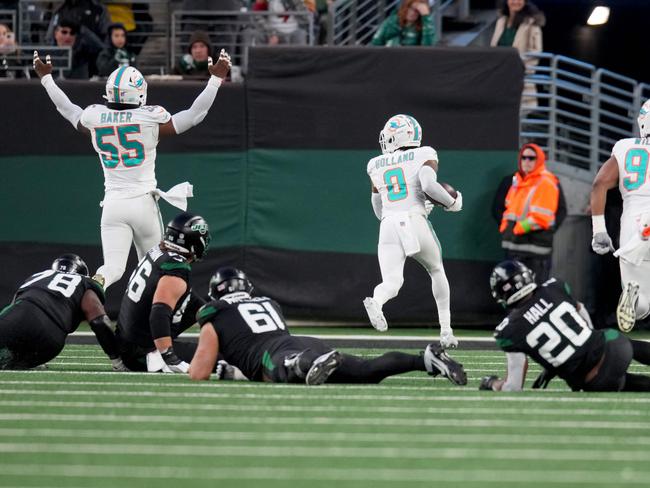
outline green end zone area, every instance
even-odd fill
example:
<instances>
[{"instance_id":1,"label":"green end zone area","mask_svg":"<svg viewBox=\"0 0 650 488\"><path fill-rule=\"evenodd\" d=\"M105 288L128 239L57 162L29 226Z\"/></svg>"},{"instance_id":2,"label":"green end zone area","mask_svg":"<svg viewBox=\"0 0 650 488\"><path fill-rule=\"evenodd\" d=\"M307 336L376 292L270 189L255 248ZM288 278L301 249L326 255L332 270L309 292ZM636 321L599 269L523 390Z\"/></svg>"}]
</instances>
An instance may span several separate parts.
<instances>
[{"instance_id":1,"label":"green end zone area","mask_svg":"<svg viewBox=\"0 0 650 488\"><path fill-rule=\"evenodd\" d=\"M506 395L476 390L482 375L504 372L504 354L494 351L455 351L451 354L465 365L470 380L466 388L455 387L446 380L416 373L391 378L378 385L328 385L320 387L223 382L192 383L182 376L112 373L105 357L97 346L70 345L45 370L0 373L0 485L4 487L72 488L139 487L237 487L338 486L363 487L440 486L465 488L491 486L594 487L647 486L650 475L647 450L650 445L650 396L637 394L573 394L559 381L552 382L549 390ZM347 351L372 357L382 350L359 349ZM633 371L647 373L649 369L635 364ZM534 378L539 368L531 366L528 379Z\"/></svg>"}]
</instances>

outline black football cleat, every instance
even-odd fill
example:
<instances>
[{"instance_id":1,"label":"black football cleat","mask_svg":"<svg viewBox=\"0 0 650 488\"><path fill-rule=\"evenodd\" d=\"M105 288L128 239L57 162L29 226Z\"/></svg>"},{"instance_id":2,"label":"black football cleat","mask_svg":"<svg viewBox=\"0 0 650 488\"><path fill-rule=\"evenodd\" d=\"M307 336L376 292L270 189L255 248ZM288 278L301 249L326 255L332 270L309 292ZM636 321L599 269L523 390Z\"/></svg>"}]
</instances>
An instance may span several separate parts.
<instances>
[{"instance_id":1,"label":"black football cleat","mask_svg":"<svg viewBox=\"0 0 650 488\"><path fill-rule=\"evenodd\" d=\"M316 358L312 364L305 378L305 383L309 386L313 386L320 385L326 382L329 377L338 367L341 364L342 356L338 351L333 350Z\"/></svg>"},{"instance_id":2,"label":"black football cleat","mask_svg":"<svg viewBox=\"0 0 650 488\"><path fill-rule=\"evenodd\" d=\"M453 383L457 385L467 385L467 376L461 364L449 357L440 345L432 343L426 347L423 358L427 372L433 376L441 374Z\"/></svg>"}]
</instances>

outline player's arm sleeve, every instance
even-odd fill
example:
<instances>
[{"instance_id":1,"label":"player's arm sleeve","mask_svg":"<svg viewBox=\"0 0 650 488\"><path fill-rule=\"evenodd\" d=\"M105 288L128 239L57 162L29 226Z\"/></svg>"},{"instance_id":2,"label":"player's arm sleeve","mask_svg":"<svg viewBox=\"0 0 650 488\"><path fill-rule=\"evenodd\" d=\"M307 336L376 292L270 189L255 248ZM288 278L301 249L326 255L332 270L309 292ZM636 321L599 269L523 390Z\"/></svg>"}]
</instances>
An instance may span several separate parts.
<instances>
[{"instance_id":1,"label":"player's arm sleeve","mask_svg":"<svg viewBox=\"0 0 650 488\"><path fill-rule=\"evenodd\" d=\"M381 197L379 193L371 193L371 202L373 209L374 212L378 220L382 220L382 206Z\"/></svg>"},{"instance_id":2,"label":"player's arm sleeve","mask_svg":"<svg viewBox=\"0 0 650 488\"><path fill-rule=\"evenodd\" d=\"M427 195L437 202L441 203L446 207L451 206L455 200L437 181L437 176L435 171L429 166L422 166L419 171L418 174L422 188Z\"/></svg>"},{"instance_id":3,"label":"player's arm sleeve","mask_svg":"<svg viewBox=\"0 0 650 488\"><path fill-rule=\"evenodd\" d=\"M75 129L77 129L78 125L83 109L71 102L67 96L56 84L52 76L48 74L41 79L41 83L44 87L48 95L61 115L72 124Z\"/></svg>"},{"instance_id":4,"label":"player's arm sleeve","mask_svg":"<svg viewBox=\"0 0 650 488\"><path fill-rule=\"evenodd\" d=\"M206 116L215 99L222 80L215 76L211 76L206 87L198 96L189 109L177 113L172 116L172 122L177 135L186 131L202 122Z\"/></svg>"},{"instance_id":5,"label":"player's arm sleeve","mask_svg":"<svg viewBox=\"0 0 650 488\"><path fill-rule=\"evenodd\" d=\"M196 321L201 327L207 323L213 322L219 311L219 301L212 301L202 306L197 312L196 315Z\"/></svg>"},{"instance_id":6,"label":"player's arm sleeve","mask_svg":"<svg viewBox=\"0 0 650 488\"><path fill-rule=\"evenodd\" d=\"M506 352L507 366L507 377L500 391L522 391L526 372L526 366L527 362L525 354L520 352Z\"/></svg>"}]
</instances>

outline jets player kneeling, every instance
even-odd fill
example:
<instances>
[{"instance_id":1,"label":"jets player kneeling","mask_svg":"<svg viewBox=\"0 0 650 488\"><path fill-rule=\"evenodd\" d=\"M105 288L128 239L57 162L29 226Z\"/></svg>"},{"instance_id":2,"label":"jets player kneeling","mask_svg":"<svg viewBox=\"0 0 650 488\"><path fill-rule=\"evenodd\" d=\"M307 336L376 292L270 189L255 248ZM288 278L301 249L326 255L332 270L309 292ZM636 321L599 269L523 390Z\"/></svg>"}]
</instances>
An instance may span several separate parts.
<instances>
[{"instance_id":1,"label":"jets player kneeling","mask_svg":"<svg viewBox=\"0 0 650 488\"><path fill-rule=\"evenodd\" d=\"M87 320L101 347L111 360L114 371L127 371L119 357L112 327L103 307L104 297L103 291L97 283L88 277L88 268L82 259L74 254L64 254L54 261L50 269L32 275L18 289L11 304L5 307L0 314L0 369L19 369L32 368L43 364L55 358L64 347L67 335L75 331L82 320Z\"/></svg>"},{"instance_id":2,"label":"jets player kneeling","mask_svg":"<svg viewBox=\"0 0 650 488\"><path fill-rule=\"evenodd\" d=\"M650 156L650 99L644 103L637 120L641 137L621 139L614 145L611 156L600 169L593 183L590 206L592 215L593 233L592 247L595 252L602 255L614 250L611 238L607 232L604 215L607 191L618 186L623 200L623 211L620 221L620 247L614 254L619 260L623 290L617 307L616 314L619 329L625 332L631 331L637 321L650 315L650 181L647 177L647 167Z\"/></svg>"},{"instance_id":3,"label":"jets player kneeling","mask_svg":"<svg viewBox=\"0 0 650 488\"><path fill-rule=\"evenodd\" d=\"M196 313L205 301L193 292L190 285L191 264L201 259L205 254L211 239L207 222L200 216L182 212L168 223L163 239L144 256L130 277L121 305L117 323L117 336L122 359L129 368L136 371L186 373L196 347L195 343L176 340L181 333L194 324Z\"/></svg>"},{"instance_id":4,"label":"jets player kneeling","mask_svg":"<svg viewBox=\"0 0 650 488\"><path fill-rule=\"evenodd\" d=\"M438 344L430 344L421 355L390 352L370 360L338 352L318 338L291 336L279 305L273 300L265 296L251 297L253 287L244 272L235 268L227 267L218 269L210 281L209 294L212 301L199 310L196 321L202 326L197 350L190 367L190 378L197 380L208 380L219 355L238 369L250 380L280 383L301 383L309 385L319 385L326 382L333 383L378 383L388 376L413 371L426 371L433 376L442 375L455 384L464 385L467 381L465 372L460 364L451 359Z\"/></svg>"},{"instance_id":5,"label":"jets player kneeling","mask_svg":"<svg viewBox=\"0 0 650 488\"><path fill-rule=\"evenodd\" d=\"M106 85L106 105L92 105L84 109L74 104L56 84L51 76L52 66L48 55L44 64L34 51L34 68L49 96L59 112L78 131L89 134L94 148L98 154L105 178L105 195L102 203L101 236L104 263L93 277L106 288L120 279L124 273L131 244L135 244L138 260L162 239L163 227L158 202L159 196L184 211L187 207L187 197L192 196L192 186L187 182L180 184L165 192L158 189L155 174L156 151L160 137L181 134L201 122L206 116L231 65L229 55L223 49L217 62L212 66L212 59L208 58L208 69L212 75L203 91L188 109L172 115L161 106L147 106L147 82L137 69L127 66L119 67L108 77Z\"/></svg>"},{"instance_id":6,"label":"jets player kneeling","mask_svg":"<svg viewBox=\"0 0 650 488\"><path fill-rule=\"evenodd\" d=\"M572 297L566 284L554 278L540 285L536 285L533 272L519 261L504 261L495 267L489 280L493 297L509 311L508 316L495 330L496 344L507 354L507 377L504 381L495 376L486 376L481 382L479 389L502 391L517 391L523 388L527 367L527 355L545 369L535 382L533 388L546 386L555 375L559 376L575 391L650 391L650 377L626 372L633 358L644 364L650 364L650 344L643 341L630 340L614 329L593 330L589 315L583 305Z\"/></svg>"},{"instance_id":7,"label":"jets player kneeling","mask_svg":"<svg viewBox=\"0 0 650 488\"><path fill-rule=\"evenodd\" d=\"M451 325L449 284L443 267L441 247L433 229L426 218L432 207L427 207L427 196L442 204L447 211L456 212L462 210L462 196L459 191L455 199L437 182L438 158L436 151L428 146L421 147L422 129L413 117L406 115L395 115L388 120L380 134L380 143L383 155L371 159L366 167L372 185L371 202L376 216L381 221L378 248L378 258L383 282L374 289L373 296L365 299L364 304L371 323L376 330L385 331L388 326L382 310L385 303L397 295L403 283L403 267L407 257L413 257L423 266L430 276L441 329L440 344L445 348L458 346L458 340L454 337Z\"/></svg>"}]
</instances>

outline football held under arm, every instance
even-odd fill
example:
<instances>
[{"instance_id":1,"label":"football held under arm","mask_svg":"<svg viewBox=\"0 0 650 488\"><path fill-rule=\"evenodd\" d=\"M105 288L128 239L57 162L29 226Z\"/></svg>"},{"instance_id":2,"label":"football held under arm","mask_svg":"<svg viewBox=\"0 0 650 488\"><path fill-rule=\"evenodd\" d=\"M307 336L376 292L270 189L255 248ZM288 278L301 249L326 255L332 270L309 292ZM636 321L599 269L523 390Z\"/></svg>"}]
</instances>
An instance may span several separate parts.
<instances>
[{"instance_id":1,"label":"football held under arm","mask_svg":"<svg viewBox=\"0 0 650 488\"><path fill-rule=\"evenodd\" d=\"M437 174L431 166L425 164L420 169L418 174L423 191L430 197L437 202L439 202L446 207L450 207L454 204L455 200L437 181Z\"/></svg>"}]
</instances>

